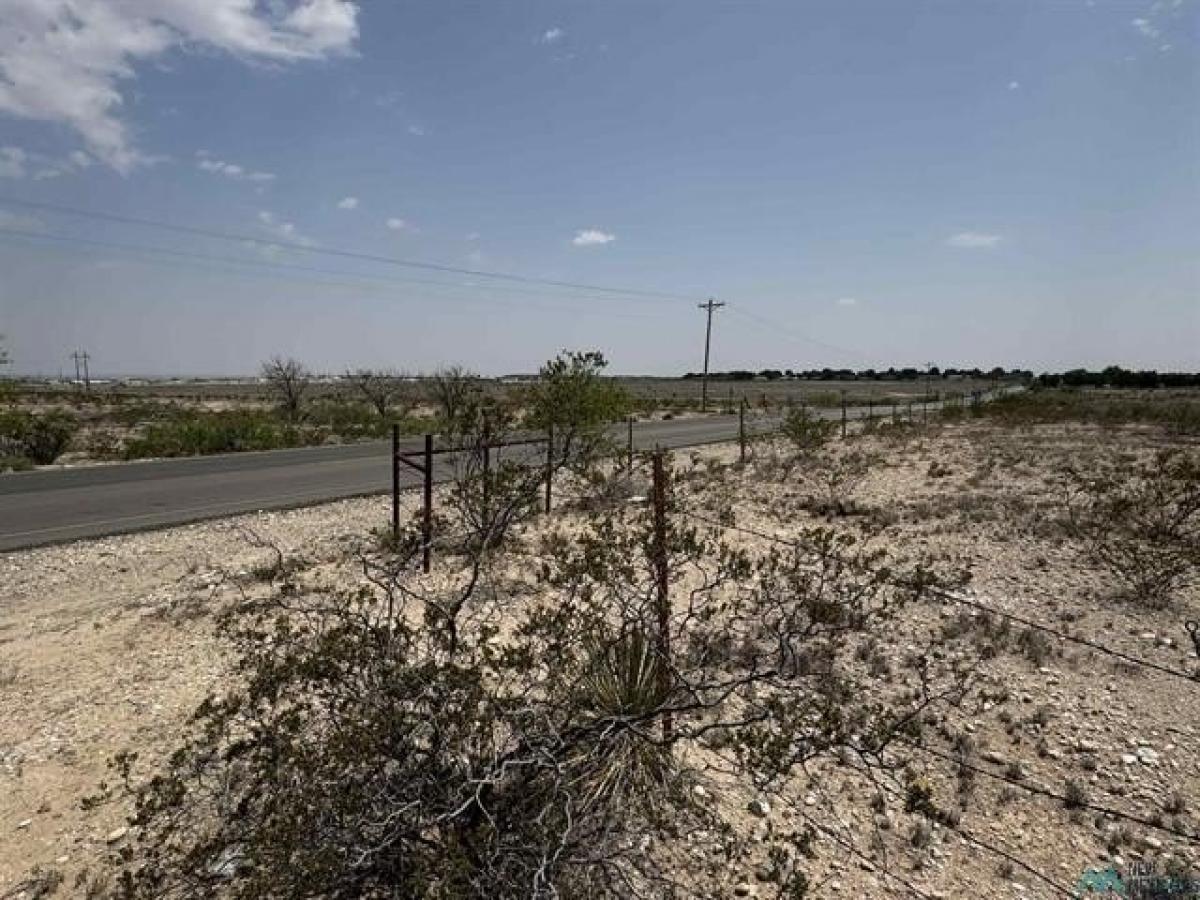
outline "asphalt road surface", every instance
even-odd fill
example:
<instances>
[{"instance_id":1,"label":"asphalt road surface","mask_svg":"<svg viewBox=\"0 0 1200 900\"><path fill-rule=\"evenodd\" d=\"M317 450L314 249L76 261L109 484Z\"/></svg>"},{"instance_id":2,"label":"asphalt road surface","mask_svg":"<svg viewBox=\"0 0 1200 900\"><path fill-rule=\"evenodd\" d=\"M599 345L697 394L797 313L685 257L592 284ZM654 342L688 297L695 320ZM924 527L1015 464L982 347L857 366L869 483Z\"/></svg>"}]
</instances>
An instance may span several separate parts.
<instances>
[{"instance_id":1,"label":"asphalt road surface","mask_svg":"<svg viewBox=\"0 0 1200 900\"><path fill-rule=\"evenodd\" d=\"M379 442L49 470L0 476L0 551L180 524L242 513L288 508L390 491L390 442ZM702 418L634 423L635 450L686 447L737 439L739 417L722 415ZM401 483L408 488L420 484L420 474L401 466ZM445 481L450 471L449 460L439 456L434 478ZM613 438L623 444L627 439L627 426L613 428ZM405 440L402 449L416 451L423 445L420 440ZM826 418L840 418L839 410L818 411ZM866 410L849 409L849 418L862 417ZM770 427L770 421L754 420L752 428Z\"/></svg>"}]
</instances>

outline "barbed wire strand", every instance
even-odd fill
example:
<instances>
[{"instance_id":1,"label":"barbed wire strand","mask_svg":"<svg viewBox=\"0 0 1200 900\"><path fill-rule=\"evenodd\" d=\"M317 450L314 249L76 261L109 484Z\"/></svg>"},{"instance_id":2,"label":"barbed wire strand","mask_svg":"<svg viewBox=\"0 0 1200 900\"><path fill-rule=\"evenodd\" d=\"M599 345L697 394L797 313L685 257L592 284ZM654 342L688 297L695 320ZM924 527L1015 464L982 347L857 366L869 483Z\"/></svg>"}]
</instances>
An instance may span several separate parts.
<instances>
[{"instance_id":1,"label":"barbed wire strand","mask_svg":"<svg viewBox=\"0 0 1200 900\"><path fill-rule=\"evenodd\" d=\"M1019 623L1028 627L1057 637L1062 640L1080 645L1131 664L1184 680L1195 687L1198 677L1183 670L1153 662L1124 652L1085 638L1070 634L1019 615L1005 611L984 603L934 588L929 588L930 593L942 600L972 607ZM797 549L807 549L801 540L793 538L787 538L708 517L690 510L676 510L681 514L709 525L742 533ZM895 586L905 587L903 583L891 582Z\"/></svg>"}]
</instances>

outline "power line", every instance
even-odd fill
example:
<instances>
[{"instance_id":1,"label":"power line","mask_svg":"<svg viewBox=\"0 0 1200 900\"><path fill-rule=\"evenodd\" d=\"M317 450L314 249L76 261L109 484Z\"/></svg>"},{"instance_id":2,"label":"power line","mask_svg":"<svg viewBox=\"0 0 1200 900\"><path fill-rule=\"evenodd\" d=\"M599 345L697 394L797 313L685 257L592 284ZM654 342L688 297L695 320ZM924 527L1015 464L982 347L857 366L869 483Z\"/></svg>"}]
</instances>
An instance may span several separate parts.
<instances>
[{"instance_id":1,"label":"power line","mask_svg":"<svg viewBox=\"0 0 1200 900\"><path fill-rule=\"evenodd\" d=\"M430 279L386 277L354 273L286 263L218 255L28 231L0 227L0 237L6 236L147 255L151 257L138 262L160 265L179 265L219 271L219 266L226 265L252 267L266 272L238 272L239 276L264 274L305 286L380 291L389 286L426 285L452 291L468 291L472 290L522 292L521 296L539 297L527 288L505 285L468 285ZM524 300L526 308L633 318L653 318L651 314L529 302ZM276 270L293 271L353 279L349 281L289 279L281 272ZM427 289L422 293L432 293L465 302L490 303L487 299L457 296L453 294L431 292ZM51 251L59 248L45 247ZM154 259L161 255L166 259Z\"/></svg>"},{"instance_id":2,"label":"power line","mask_svg":"<svg viewBox=\"0 0 1200 900\"><path fill-rule=\"evenodd\" d=\"M772 334L779 335L835 352L843 355L853 356L874 364L877 360L859 351L813 338L807 335L794 331L790 327L768 318L737 307L731 307L731 312L750 320L770 330Z\"/></svg>"},{"instance_id":3,"label":"power line","mask_svg":"<svg viewBox=\"0 0 1200 900\"><path fill-rule=\"evenodd\" d=\"M554 287L603 293L664 299L693 301L696 297L651 290L607 286L526 276L515 274L465 268L336 248L313 246L293 241L272 239L245 233L229 232L138 217L20 199L8 196L0 196L0 203L4 203L47 212L122 224L161 229L178 233L240 243L251 243L262 246L284 248L307 253L318 254L445 273L500 280L524 284L538 284Z\"/></svg>"},{"instance_id":4,"label":"power line","mask_svg":"<svg viewBox=\"0 0 1200 900\"><path fill-rule=\"evenodd\" d=\"M0 235L86 246L132 253L140 253L205 262L269 269L277 269L353 279L384 284L425 285L459 289L483 288L492 291L526 292L531 288L505 285L486 285L432 279L393 277L297 264L275 260L256 259L175 249L26 230L0 227ZM563 296L557 290L551 296Z\"/></svg>"}]
</instances>

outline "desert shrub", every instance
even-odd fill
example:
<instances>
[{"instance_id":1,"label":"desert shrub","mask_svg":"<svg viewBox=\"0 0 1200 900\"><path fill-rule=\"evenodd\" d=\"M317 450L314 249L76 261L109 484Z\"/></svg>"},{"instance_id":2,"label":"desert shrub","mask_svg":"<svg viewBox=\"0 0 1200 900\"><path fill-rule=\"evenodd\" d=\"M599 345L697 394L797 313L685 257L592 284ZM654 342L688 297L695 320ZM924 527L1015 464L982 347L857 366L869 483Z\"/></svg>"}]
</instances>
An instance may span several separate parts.
<instances>
[{"instance_id":1,"label":"desert shrub","mask_svg":"<svg viewBox=\"0 0 1200 900\"><path fill-rule=\"evenodd\" d=\"M387 420L393 416L403 419L411 412L419 398L411 386L412 379L404 373L391 369L378 369L361 368L347 371L343 377L353 390L376 414L380 420Z\"/></svg>"},{"instance_id":2,"label":"desert shrub","mask_svg":"<svg viewBox=\"0 0 1200 900\"><path fill-rule=\"evenodd\" d=\"M1128 391L1053 389L1031 389L1001 397L973 408L973 414L1003 425L1020 426L1049 423L1076 422L1106 425L1146 424L1161 425L1175 434L1200 434L1200 395L1195 392L1151 391L1136 392Z\"/></svg>"},{"instance_id":3,"label":"desert shrub","mask_svg":"<svg viewBox=\"0 0 1200 900\"><path fill-rule=\"evenodd\" d=\"M627 392L617 383L602 376L608 362L601 353L593 351L565 351L542 365L537 382L525 397L527 410L525 420L527 427L539 431L553 429L557 448L564 456L586 462L592 460L608 445L602 428L609 423L627 417L633 409L633 404Z\"/></svg>"},{"instance_id":4,"label":"desert shrub","mask_svg":"<svg viewBox=\"0 0 1200 900\"><path fill-rule=\"evenodd\" d=\"M116 858L121 898L403 897L574 898L687 894L696 883L718 883L747 849L721 806L697 800L698 758L713 753L753 784L793 789L810 763L853 747L856 766L897 753L899 733L915 739L914 715L952 696L961 673L925 662L901 672L900 698L871 704L844 662L863 635L940 582L923 563L906 564L829 529L804 532L796 546L752 558L676 522L656 531L647 513L591 516L580 528L552 534L542 543L537 581L506 588L486 570L489 554L472 553L464 570L432 581L414 573L411 558L361 558L367 583L241 601L220 618L219 629L234 651L235 667L228 689L202 703L182 744L151 778L135 781L134 844ZM770 833L766 842L783 896L804 883L797 866L813 834L803 827ZM688 583L676 607L659 606L656 592L664 574L669 584ZM117 771L132 776L128 756Z\"/></svg>"},{"instance_id":5,"label":"desert shrub","mask_svg":"<svg viewBox=\"0 0 1200 900\"><path fill-rule=\"evenodd\" d=\"M1067 527L1070 534L1083 542L1090 555L1122 583L1127 594L1136 602L1155 608L1167 605L1176 591L1193 576L1200 563L1200 458L1194 452L1172 449L1160 451L1151 462L1127 466L1110 463L1091 473L1067 472L1072 487L1067 500Z\"/></svg>"},{"instance_id":6,"label":"desert shrub","mask_svg":"<svg viewBox=\"0 0 1200 900\"><path fill-rule=\"evenodd\" d=\"M137 435L126 442L124 454L127 459L200 455L246 451L270 450L321 442L325 435L317 431L302 430L282 422L269 412L254 410L230 410L214 412L194 412L166 421L150 423Z\"/></svg>"},{"instance_id":7,"label":"desert shrub","mask_svg":"<svg viewBox=\"0 0 1200 900\"><path fill-rule=\"evenodd\" d=\"M805 483L812 489L805 502L806 508L819 515L832 516L848 515L856 512L855 494L879 459L875 455L856 449L839 452L828 452L812 456L804 472Z\"/></svg>"},{"instance_id":8,"label":"desert shrub","mask_svg":"<svg viewBox=\"0 0 1200 900\"><path fill-rule=\"evenodd\" d=\"M261 376L266 384L267 392L277 404L284 418L293 423L298 422L302 415L305 403L312 387L312 372L302 363L294 359L275 356L261 366Z\"/></svg>"},{"instance_id":9,"label":"desert shrub","mask_svg":"<svg viewBox=\"0 0 1200 900\"><path fill-rule=\"evenodd\" d=\"M0 455L25 457L36 464L45 465L53 463L65 450L78 429L78 421L70 412L54 411L38 414L18 410L0 411Z\"/></svg>"},{"instance_id":10,"label":"desert shrub","mask_svg":"<svg viewBox=\"0 0 1200 900\"><path fill-rule=\"evenodd\" d=\"M780 433L798 456L809 456L824 447L832 438L839 427L835 422L816 417L807 407L800 407L789 412L785 417L780 427Z\"/></svg>"},{"instance_id":11,"label":"desert shrub","mask_svg":"<svg viewBox=\"0 0 1200 900\"><path fill-rule=\"evenodd\" d=\"M28 471L34 468L34 464L28 457L20 455L0 455L0 472L17 472Z\"/></svg>"}]
</instances>

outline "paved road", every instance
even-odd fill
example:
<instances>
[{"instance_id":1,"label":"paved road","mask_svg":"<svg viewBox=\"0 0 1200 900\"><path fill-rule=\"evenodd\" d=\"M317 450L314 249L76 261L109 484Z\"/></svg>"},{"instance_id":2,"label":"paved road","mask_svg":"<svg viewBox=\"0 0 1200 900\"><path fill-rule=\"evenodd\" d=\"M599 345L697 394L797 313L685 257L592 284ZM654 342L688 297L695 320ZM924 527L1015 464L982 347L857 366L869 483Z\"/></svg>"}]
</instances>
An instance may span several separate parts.
<instances>
[{"instance_id":1,"label":"paved road","mask_svg":"<svg viewBox=\"0 0 1200 900\"><path fill-rule=\"evenodd\" d=\"M13 474L0 477L0 551L159 527L267 509L279 509L384 492L390 489L389 442L214 456ZM737 438L737 416L714 416L705 418L635 423L634 438L635 449L687 447ZM403 484L416 485L420 476L402 467ZM449 467L445 461L434 469L439 480L447 478ZM626 426L615 427L614 439L625 442ZM418 450L419 441L405 441L405 449ZM820 413L830 418L841 415L836 409ZM865 415L865 410L850 409L850 417ZM770 426L759 420L755 427Z\"/></svg>"}]
</instances>

